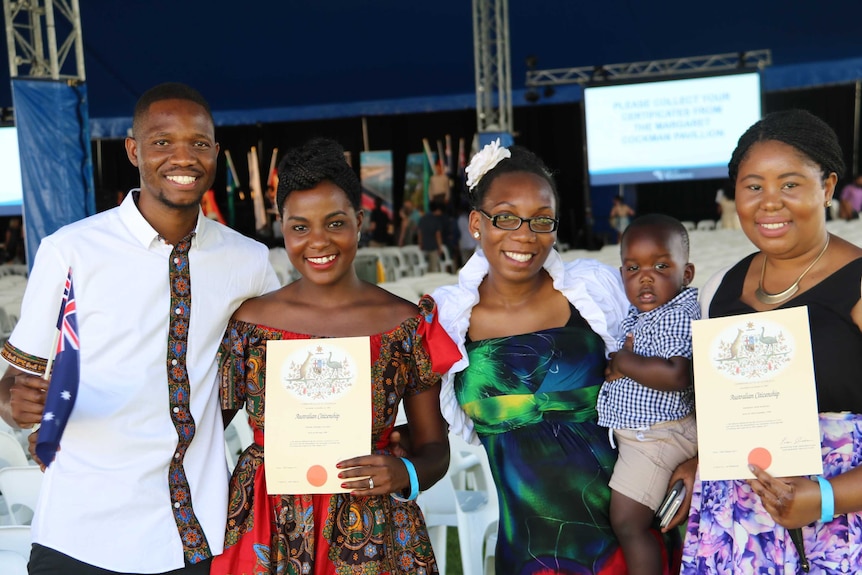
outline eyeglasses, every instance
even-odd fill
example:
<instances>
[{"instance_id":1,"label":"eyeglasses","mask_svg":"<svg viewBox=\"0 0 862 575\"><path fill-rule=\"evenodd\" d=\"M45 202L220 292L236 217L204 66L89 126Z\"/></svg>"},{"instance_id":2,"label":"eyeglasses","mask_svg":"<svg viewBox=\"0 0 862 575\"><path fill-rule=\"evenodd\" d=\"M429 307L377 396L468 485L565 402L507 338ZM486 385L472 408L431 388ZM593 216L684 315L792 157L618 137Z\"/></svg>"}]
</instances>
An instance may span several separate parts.
<instances>
[{"instance_id":1,"label":"eyeglasses","mask_svg":"<svg viewBox=\"0 0 862 575\"><path fill-rule=\"evenodd\" d=\"M508 231L518 230L525 221L528 225L530 230L535 233L549 233L553 232L557 229L559 220L548 216L541 216L530 218L521 218L512 214L504 214L492 215L488 214L482 210L476 210L490 220L492 225L497 228Z\"/></svg>"}]
</instances>

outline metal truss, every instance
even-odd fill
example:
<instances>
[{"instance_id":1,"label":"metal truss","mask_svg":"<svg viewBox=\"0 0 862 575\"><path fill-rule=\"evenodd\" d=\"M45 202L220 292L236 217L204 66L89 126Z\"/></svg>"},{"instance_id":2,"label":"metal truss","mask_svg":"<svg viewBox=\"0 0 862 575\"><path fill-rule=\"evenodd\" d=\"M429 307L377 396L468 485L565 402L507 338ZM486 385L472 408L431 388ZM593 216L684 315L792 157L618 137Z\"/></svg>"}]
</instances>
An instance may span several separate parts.
<instances>
[{"instance_id":1,"label":"metal truss","mask_svg":"<svg viewBox=\"0 0 862 575\"><path fill-rule=\"evenodd\" d=\"M590 84L605 81L643 79L655 77L718 72L755 68L762 69L771 64L771 51L767 49L752 51L630 63L541 70L527 70L526 87L551 86L565 84Z\"/></svg>"},{"instance_id":2,"label":"metal truss","mask_svg":"<svg viewBox=\"0 0 862 575\"><path fill-rule=\"evenodd\" d=\"M3 0L10 74L10 78L40 78L58 80L62 79L84 81L85 73L79 4L78 0ZM60 17L59 23L55 18L55 8ZM67 58L74 51L74 59Z\"/></svg>"},{"instance_id":3,"label":"metal truss","mask_svg":"<svg viewBox=\"0 0 862 575\"><path fill-rule=\"evenodd\" d=\"M510 51L508 13L508 0L472 0L473 18L477 124L478 132L499 132L512 133L512 108Z\"/></svg>"}]
</instances>

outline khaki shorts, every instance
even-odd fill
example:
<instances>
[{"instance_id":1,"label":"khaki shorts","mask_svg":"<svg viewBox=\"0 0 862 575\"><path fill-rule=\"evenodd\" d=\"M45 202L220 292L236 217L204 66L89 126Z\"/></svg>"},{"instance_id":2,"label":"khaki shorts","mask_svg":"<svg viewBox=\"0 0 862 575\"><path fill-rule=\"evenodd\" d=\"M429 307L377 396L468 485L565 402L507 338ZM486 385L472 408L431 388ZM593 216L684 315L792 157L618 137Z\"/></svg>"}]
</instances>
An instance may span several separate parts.
<instances>
[{"instance_id":1,"label":"khaki shorts","mask_svg":"<svg viewBox=\"0 0 862 575\"><path fill-rule=\"evenodd\" d=\"M646 506L655 511L661 503L668 488L668 482L672 473L679 464L697 454L697 444L696 421L693 414L682 419L656 424L645 430L623 429L613 429L614 437L618 446L618 458L609 484L610 488Z\"/></svg>"}]
</instances>

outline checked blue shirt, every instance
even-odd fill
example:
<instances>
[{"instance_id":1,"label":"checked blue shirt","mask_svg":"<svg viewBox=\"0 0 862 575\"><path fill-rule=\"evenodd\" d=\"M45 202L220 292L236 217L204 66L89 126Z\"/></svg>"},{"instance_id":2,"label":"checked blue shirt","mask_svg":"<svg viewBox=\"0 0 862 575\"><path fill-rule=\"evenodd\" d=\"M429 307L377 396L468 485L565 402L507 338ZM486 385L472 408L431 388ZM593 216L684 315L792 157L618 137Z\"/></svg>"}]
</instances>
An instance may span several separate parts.
<instances>
[{"instance_id":1,"label":"checked blue shirt","mask_svg":"<svg viewBox=\"0 0 862 575\"><path fill-rule=\"evenodd\" d=\"M644 429L656 423L681 419L694 411L694 398L692 385L682 391L660 391L646 387L627 377L603 383L597 402L599 425L616 429ZM633 305L621 325L621 337L618 342L618 347L622 347L626 334L633 334L634 353L647 357L684 357L692 359L692 336L691 321L701 318L696 288L684 288L680 293L667 303L653 310L642 313Z\"/></svg>"}]
</instances>

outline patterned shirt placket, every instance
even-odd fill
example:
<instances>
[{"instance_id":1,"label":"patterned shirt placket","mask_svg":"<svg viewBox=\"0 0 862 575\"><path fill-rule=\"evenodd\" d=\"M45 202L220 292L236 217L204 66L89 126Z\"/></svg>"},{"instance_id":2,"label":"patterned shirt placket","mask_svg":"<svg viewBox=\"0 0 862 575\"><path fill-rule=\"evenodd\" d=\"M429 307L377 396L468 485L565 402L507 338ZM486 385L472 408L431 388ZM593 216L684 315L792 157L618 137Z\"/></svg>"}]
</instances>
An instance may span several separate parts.
<instances>
[{"instance_id":1,"label":"patterned shirt placket","mask_svg":"<svg viewBox=\"0 0 862 575\"><path fill-rule=\"evenodd\" d=\"M186 363L186 357L191 305L191 285L188 254L194 232L175 245L169 260L171 298L170 321L168 337L167 370L168 377L170 413L178 438L178 443L169 468L169 488L174 517L183 545L186 562L193 564L212 556L202 528L194 513L190 488L183 466L184 456L195 434L195 423L190 411L190 388Z\"/></svg>"}]
</instances>

